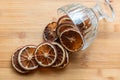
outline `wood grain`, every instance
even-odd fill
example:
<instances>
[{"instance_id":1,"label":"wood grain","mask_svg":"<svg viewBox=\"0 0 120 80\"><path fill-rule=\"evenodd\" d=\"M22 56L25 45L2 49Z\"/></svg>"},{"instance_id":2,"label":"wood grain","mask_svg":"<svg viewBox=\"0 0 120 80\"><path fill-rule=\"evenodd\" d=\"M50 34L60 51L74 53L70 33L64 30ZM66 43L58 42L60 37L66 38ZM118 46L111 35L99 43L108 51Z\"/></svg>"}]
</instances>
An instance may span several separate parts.
<instances>
[{"instance_id":1,"label":"wood grain","mask_svg":"<svg viewBox=\"0 0 120 80\"><path fill-rule=\"evenodd\" d=\"M11 66L11 57L12 55L15 51L16 50L22 46L32 44L37 45L43 41L42 36L43 30L47 24L48 23L53 20L55 20L55 17L57 17L57 11L56 13L57 8L66 4L74 3L75 2L85 4L89 6L93 4L92 0L0 0L0 80L39 80L37 79L44 80L120 80L120 28L120 6L119 4L120 0L113 0L111 4L112 4L115 10L116 14L116 18L115 22L111 23L110 22L100 21L99 26L99 31L96 39L92 45L83 53L71 54L70 57L70 62L69 66L65 69L61 70L47 69L39 69L30 74L24 75L18 74Z\"/></svg>"}]
</instances>

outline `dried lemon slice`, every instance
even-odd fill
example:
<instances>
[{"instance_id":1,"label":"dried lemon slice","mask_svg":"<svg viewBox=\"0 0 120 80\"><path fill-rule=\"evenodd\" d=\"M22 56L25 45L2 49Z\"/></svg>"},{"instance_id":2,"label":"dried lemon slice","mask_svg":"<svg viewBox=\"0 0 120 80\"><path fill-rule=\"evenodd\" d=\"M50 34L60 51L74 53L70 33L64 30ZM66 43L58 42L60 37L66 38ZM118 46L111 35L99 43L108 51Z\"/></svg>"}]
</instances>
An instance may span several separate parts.
<instances>
[{"instance_id":1,"label":"dried lemon slice","mask_svg":"<svg viewBox=\"0 0 120 80\"><path fill-rule=\"evenodd\" d=\"M36 46L26 46L22 48L19 53L18 57L18 61L21 67L26 70L33 70L37 68L38 67L38 63L36 62L34 52L35 54Z\"/></svg>"},{"instance_id":2,"label":"dried lemon slice","mask_svg":"<svg viewBox=\"0 0 120 80\"><path fill-rule=\"evenodd\" d=\"M56 62L57 56L56 49L55 48L51 43L47 42L40 44L37 48L35 52L35 58L39 65L44 67L48 67L52 65L53 63L54 65L55 60Z\"/></svg>"}]
</instances>

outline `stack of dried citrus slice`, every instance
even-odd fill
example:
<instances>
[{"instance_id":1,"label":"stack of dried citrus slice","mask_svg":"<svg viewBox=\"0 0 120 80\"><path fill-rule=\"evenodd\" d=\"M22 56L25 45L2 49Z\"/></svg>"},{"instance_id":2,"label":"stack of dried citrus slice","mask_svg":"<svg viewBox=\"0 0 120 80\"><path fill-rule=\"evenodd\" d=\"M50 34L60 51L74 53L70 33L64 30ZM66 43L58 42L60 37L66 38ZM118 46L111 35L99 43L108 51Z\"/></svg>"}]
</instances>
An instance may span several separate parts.
<instances>
[{"instance_id":1,"label":"stack of dried citrus slice","mask_svg":"<svg viewBox=\"0 0 120 80\"><path fill-rule=\"evenodd\" d=\"M69 62L69 54L67 52L59 43L55 42L49 43L51 42L46 42L42 43L36 47L37 46L26 46L17 50L13 55L12 58L12 65L15 69L17 71L20 73L27 73L38 68L38 66L45 67L55 67L60 69L66 67Z\"/></svg>"},{"instance_id":2,"label":"stack of dried citrus slice","mask_svg":"<svg viewBox=\"0 0 120 80\"><path fill-rule=\"evenodd\" d=\"M65 56L69 54L66 52L66 51L59 43L55 42L50 42L52 43L48 42L45 42L41 44L36 48L35 55L35 59L38 63L40 66L45 67L54 67L58 68L62 65L64 64L66 57L67 57L68 61L70 59L68 58L70 57ZM69 63L69 62L70 61L66 62Z\"/></svg>"},{"instance_id":3,"label":"stack of dried citrus slice","mask_svg":"<svg viewBox=\"0 0 120 80\"><path fill-rule=\"evenodd\" d=\"M65 15L60 18L59 18L58 22L54 22L50 23L45 27L43 37L45 41L37 46L26 46L17 50L13 55L12 58L12 65L15 69L17 71L21 73L27 73L38 68L39 66L44 67L49 67L61 69L66 67L68 65L69 61L69 53L67 52L75 52L81 50L81 49L83 46L83 40L82 40L79 28L75 26L69 17ZM86 20L83 24L85 26L86 24L89 28L89 20Z\"/></svg>"}]
</instances>

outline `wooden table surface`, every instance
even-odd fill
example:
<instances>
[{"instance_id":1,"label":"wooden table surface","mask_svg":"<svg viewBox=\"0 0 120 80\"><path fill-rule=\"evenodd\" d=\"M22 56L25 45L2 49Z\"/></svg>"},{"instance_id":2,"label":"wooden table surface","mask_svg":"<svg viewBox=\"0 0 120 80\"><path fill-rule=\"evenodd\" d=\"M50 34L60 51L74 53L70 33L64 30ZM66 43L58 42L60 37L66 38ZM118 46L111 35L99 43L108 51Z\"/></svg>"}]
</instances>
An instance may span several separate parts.
<instances>
[{"instance_id":1,"label":"wooden table surface","mask_svg":"<svg viewBox=\"0 0 120 80\"><path fill-rule=\"evenodd\" d=\"M18 74L11 66L11 57L12 55L19 47L32 44L37 45L43 41L42 38L42 34L45 27L50 21L55 20L57 7L58 8L66 4L77 2L88 5L88 6L93 4L92 0L0 0L0 80L120 80L120 4L120 0L112 0L112 4L115 10L116 14L116 18L115 22L111 23L110 22L100 21L99 26L99 32L96 39L92 45L83 53L75 54L71 54L70 57L70 63L66 69L60 70L48 69L46 68L37 70L30 74L24 75Z\"/></svg>"}]
</instances>

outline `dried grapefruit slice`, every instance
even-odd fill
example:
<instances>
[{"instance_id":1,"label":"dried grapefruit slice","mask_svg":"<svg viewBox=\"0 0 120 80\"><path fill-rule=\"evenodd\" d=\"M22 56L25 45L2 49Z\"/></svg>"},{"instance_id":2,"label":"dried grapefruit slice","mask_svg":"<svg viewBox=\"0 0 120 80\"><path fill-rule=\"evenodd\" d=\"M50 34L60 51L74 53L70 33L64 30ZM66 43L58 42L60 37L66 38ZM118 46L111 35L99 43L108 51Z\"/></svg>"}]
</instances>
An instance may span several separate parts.
<instances>
[{"instance_id":1,"label":"dried grapefruit slice","mask_svg":"<svg viewBox=\"0 0 120 80\"><path fill-rule=\"evenodd\" d=\"M56 29L58 37L64 30L66 30L70 28L74 28L74 25L69 23L63 23L59 25L58 25L57 29Z\"/></svg>"},{"instance_id":2,"label":"dried grapefruit slice","mask_svg":"<svg viewBox=\"0 0 120 80\"><path fill-rule=\"evenodd\" d=\"M83 41L81 37L80 32L75 29L68 29L64 31L63 31L60 36L60 40L61 44L65 47L64 48L71 52L75 52L80 50L81 49L83 45Z\"/></svg>"},{"instance_id":3,"label":"dried grapefruit slice","mask_svg":"<svg viewBox=\"0 0 120 80\"><path fill-rule=\"evenodd\" d=\"M57 53L57 58L53 65L51 66L53 67L57 67L62 65L65 60L65 51L63 47L58 43L54 42L52 42L52 43L56 49Z\"/></svg>"},{"instance_id":4,"label":"dried grapefruit slice","mask_svg":"<svg viewBox=\"0 0 120 80\"><path fill-rule=\"evenodd\" d=\"M57 22L53 22L49 24L48 24L45 29L43 35L44 40L47 41L54 41L58 39L56 38L58 38L56 34Z\"/></svg>"},{"instance_id":5,"label":"dried grapefruit slice","mask_svg":"<svg viewBox=\"0 0 120 80\"><path fill-rule=\"evenodd\" d=\"M66 67L69 63L69 54L66 50L65 55L66 53L65 58L65 60L61 66L60 66L56 68L62 69Z\"/></svg>"},{"instance_id":6,"label":"dried grapefruit slice","mask_svg":"<svg viewBox=\"0 0 120 80\"><path fill-rule=\"evenodd\" d=\"M13 54L12 59L12 65L14 69L20 73L28 73L28 71L23 69L18 62L18 55L21 49L18 50Z\"/></svg>"},{"instance_id":7,"label":"dried grapefruit slice","mask_svg":"<svg viewBox=\"0 0 120 80\"><path fill-rule=\"evenodd\" d=\"M36 62L34 53L36 49L36 46L26 46L22 48L19 53L18 57L18 61L21 67L26 70L33 70L37 68L38 67L38 63Z\"/></svg>"},{"instance_id":8,"label":"dried grapefruit slice","mask_svg":"<svg viewBox=\"0 0 120 80\"><path fill-rule=\"evenodd\" d=\"M55 60L56 62L57 56L56 49L55 48L51 43L47 42L40 44L37 48L35 52L35 58L39 65L44 67L48 67L52 65L53 63L54 65Z\"/></svg>"}]
</instances>

